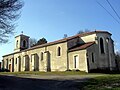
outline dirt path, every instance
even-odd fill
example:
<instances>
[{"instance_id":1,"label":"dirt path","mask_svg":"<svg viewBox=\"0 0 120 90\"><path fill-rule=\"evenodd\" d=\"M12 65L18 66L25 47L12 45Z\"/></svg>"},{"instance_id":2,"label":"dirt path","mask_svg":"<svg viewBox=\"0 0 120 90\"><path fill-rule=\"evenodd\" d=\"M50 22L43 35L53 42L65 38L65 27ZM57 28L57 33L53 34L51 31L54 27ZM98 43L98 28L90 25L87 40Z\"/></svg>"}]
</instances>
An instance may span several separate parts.
<instances>
[{"instance_id":1,"label":"dirt path","mask_svg":"<svg viewBox=\"0 0 120 90\"><path fill-rule=\"evenodd\" d=\"M0 90L80 90L80 86L81 87L83 82L84 82L90 78L94 77L96 76L86 76L74 75L74 76L72 75L64 76L54 75L56 76L50 75L43 76L37 75L22 75L15 77L17 76L10 76L12 75L6 76L0 75Z\"/></svg>"}]
</instances>

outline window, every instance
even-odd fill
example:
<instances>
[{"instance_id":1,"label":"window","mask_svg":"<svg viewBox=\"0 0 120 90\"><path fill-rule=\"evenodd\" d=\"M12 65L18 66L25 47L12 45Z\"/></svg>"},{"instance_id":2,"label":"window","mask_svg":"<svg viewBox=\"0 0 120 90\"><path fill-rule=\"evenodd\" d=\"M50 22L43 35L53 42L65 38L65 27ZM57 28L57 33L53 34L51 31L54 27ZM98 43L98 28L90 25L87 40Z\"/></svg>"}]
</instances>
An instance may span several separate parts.
<instances>
[{"instance_id":1,"label":"window","mask_svg":"<svg viewBox=\"0 0 120 90\"><path fill-rule=\"evenodd\" d=\"M94 63L94 53L92 53L92 63Z\"/></svg>"},{"instance_id":2,"label":"window","mask_svg":"<svg viewBox=\"0 0 120 90\"><path fill-rule=\"evenodd\" d=\"M8 59L6 59L6 67L8 70Z\"/></svg>"},{"instance_id":3,"label":"window","mask_svg":"<svg viewBox=\"0 0 120 90\"><path fill-rule=\"evenodd\" d=\"M104 43L102 38L100 38L100 47L101 53L104 53Z\"/></svg>"},{"instance_id":4,"label":"window","mask_svg":"<svg viewBox=\"0 0 120 90\"><path fill-rule=\"evenodd\" d=\"M75 57L74 55L74 68L77 69L79 68L79 59L77 54Z\"/></svg>"},{"instance_id":5,"label":"window","mask_svg":"<svg viewBox=\"0 0 120 90\"><path fill-rule=\"evenodd\" d=\"M10 62L11 64L11 60L10 58Z\"/></svg>"},{"instance_id":6,"label":"window","mask_svg":"<svg viewBox=\"0 0 120 90\"><path fill-rule=\"evenodd\" d=\"M16 57L16 62L15 62L17 65L17 59Z\"/></svg>"},{"instance_id":7,"label":"window","mask_svg":"<svg viewBox=\"0 0 120 90\"><path fill-rule=\"evenodd\" d=\"M23 40L23 47L26 47L26 40Z\"/></svg>"},{"instance_id":8,"label":"window","mask_svg":"<svg viewBox=\"0 0 120 90\"><path fill-rule=\"evenodd\" d=\"M58 47L57 54L59 56L61 56L61 49L62 48Z\"/></svg>"},{"instance_id":9,"label":"window","mask_svg":"<svg viewBox=\"0 0 120 90\"><path fill-rule=\"evenodd\" d=\"M43 52L41 52L41 60L43 60Z\"/></svg>"},{"instance_id":10,"label":"window","mask_svg":"<svg viewBox=\"0 0 120 90\"><path fill-rule=\"evenodd\" d=\"M109 43L109 38L106 38L106 42Z\"/></svg>"},{"instance_id":11,"label":"window","mask_svg":"<svg viewBox=\"0 0 120 90\"><path fill-rule=\"evenodd\" d=\"M16 42L16 48L18 48L18 39Z\"/></svg>"},{"instance_id":12,"label":"window","mask_svg":"<svg viewBox=\"0 0 120 90\"><path fill-rule=\"evenodd\" d=\"M78 56L74 56L74 68L76 68L76 57Z\"/></svg>"}]
</instances>

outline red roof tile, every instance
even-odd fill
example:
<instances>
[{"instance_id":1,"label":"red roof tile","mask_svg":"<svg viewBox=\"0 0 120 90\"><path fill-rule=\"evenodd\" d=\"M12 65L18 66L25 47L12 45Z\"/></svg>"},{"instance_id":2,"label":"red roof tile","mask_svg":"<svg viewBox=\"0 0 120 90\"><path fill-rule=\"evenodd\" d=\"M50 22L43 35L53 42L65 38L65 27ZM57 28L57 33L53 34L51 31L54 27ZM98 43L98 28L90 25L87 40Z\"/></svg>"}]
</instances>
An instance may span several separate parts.
<instances>
[{"instance_id":1,"label":"red roof tile","mask_svg":"<svg viewBox=\"0 0 120 90\"><path fill-rule=\"evenodd\" d=\"M25 50L29 50L37 48L51 45L60 43L65 42L67 41L75 38L84 36L96 33L107 33L111 35L112 34L106 31L102 31L96 30L98 31L87 32L80 34L79 34L69 37L55 41L44 44L35 46Z\"/></svg>"},{"instance_id":2,"label":"red roof tile","mask_svg":"<svg viewBox=\"0 0 120 90\"><path fill-rule=\"evenodd\" d=\"M75 38L84 36L96 33L107 33L111 35L112 34L106 31L95 30L97 31L88 32L84 32L86 33L79 34L69 37L55 41L44 44L35 46L32 47L18 52L15 53L18 53L24 51L26 51L38 48L47 46L56 44L66 42L67 41ZM15 54L13 53L9 54L8 55L10 55ZM3 55L6 56L7 56L7 55Z\"/></svg>"},{"instance_id":3,"label":"red roof tile","mask_svg":"<svg viewBox=\"0 0 120 90\"><path fill-rule=\"evenodd\" d=\"M80 50L86 49L87 48L96 43L94 42L89 42L84 44L71 48L69 51L71 51L69 52Z\"/></svg>"}]
</instances>

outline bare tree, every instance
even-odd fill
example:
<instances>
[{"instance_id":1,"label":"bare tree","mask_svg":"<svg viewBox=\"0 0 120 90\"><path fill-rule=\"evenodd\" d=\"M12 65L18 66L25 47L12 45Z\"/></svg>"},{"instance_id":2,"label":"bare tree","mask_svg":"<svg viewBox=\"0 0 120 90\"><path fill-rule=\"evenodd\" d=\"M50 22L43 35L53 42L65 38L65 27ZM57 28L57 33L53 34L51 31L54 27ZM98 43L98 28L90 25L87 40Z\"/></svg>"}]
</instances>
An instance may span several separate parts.
<instances>
[{"instance_id":1,"label":"bare tree","mask_svg":"<svg viewBox=\"0 0 120 90\"><path fill-rule=\"evenodd\" d=\"M30 38L30 47L34 46L37 42L38 41L34 38Z\"/></svg>"},{"instance_id":2,"label":"bare tree","mask_svg":"<svg viewBox=\"0 0 120 90\"><path fill-rule=\"evenodd\" d=\"M66 34L65 33L63 38L67 38L69 36Z\"/></svg>"},{"instance_id":3,"label":"bare tree","mask_svg":"<svg viewBox=\"0 0 120 90\"><path fill-rule=\"evenodd\" d=\"M84 29L86 30L79 30L77 34L81 34L86 32L90 32L90 30L88 29Z\"/></svg>"},{"instance_id":4,"label":"bare tree","mask_svg":"<svg viewBox=\"0 0 120 90\"><path fill-rule=\"evenodd\" d=\"M31 43L31 41L36 43L34 44L29 44L31 45L31 47L44 44L48 42L47 41L44 37L42 38L37 41L35 40L37 39L34 39L30 40L30 43Z\"/></svg>"},{"instance_id":5,"label":"bare tree","mask_svg":"<svg viewBox=\"0 0 120 90\"><path fill-rule=\"evenodd\" d=\"M20 11L19 11L23 6L23 2L20 0L0 0L0 43L4 43L8 42L8 37L9 39L10 35L13 35L15 27L15 25L14 21L18 19L20 15Z\"/></svg>"},{"instance_id":6,"label":"bare tree","mask_svg":"<svg viewBox=\"0 0 120 90\"><path fill-rule=\"evenodd\" d=\"M39 45L47 43L47 41L44 37L42 38L37 41L37 45Z\"/></svg>"}]
</instances>

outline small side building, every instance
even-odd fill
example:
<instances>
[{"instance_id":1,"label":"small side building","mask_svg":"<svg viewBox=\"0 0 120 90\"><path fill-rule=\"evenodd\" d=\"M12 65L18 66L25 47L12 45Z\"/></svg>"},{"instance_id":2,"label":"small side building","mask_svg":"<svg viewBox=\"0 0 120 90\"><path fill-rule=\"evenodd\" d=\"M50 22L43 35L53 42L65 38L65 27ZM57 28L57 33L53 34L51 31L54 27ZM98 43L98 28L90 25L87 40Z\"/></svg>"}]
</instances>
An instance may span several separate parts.
<instances>
[{"instance_id":1,"label":"small side building","mask_svg":"<svg viewBox=\"0 0 120 90\"><path fill-rule=\"evenodd\" d=\"M11 72L30 71L46 71L44 72L51 71L59 71L74 70L78 70L88 72L95 69L103 69L101 70L107 69L112 70L116 69L113 41L111 37L112 34L106 31L93 31L91 32L84 33L82 34L78 34L74 36L68 37L63 39L48 43L31 47L29 49L29 37L25 35L21 34L21 35L15 37L15 48L13 53L9 54L3 56L3 66L5 69L9 69Z\"/></svg>"}]
</instances>

